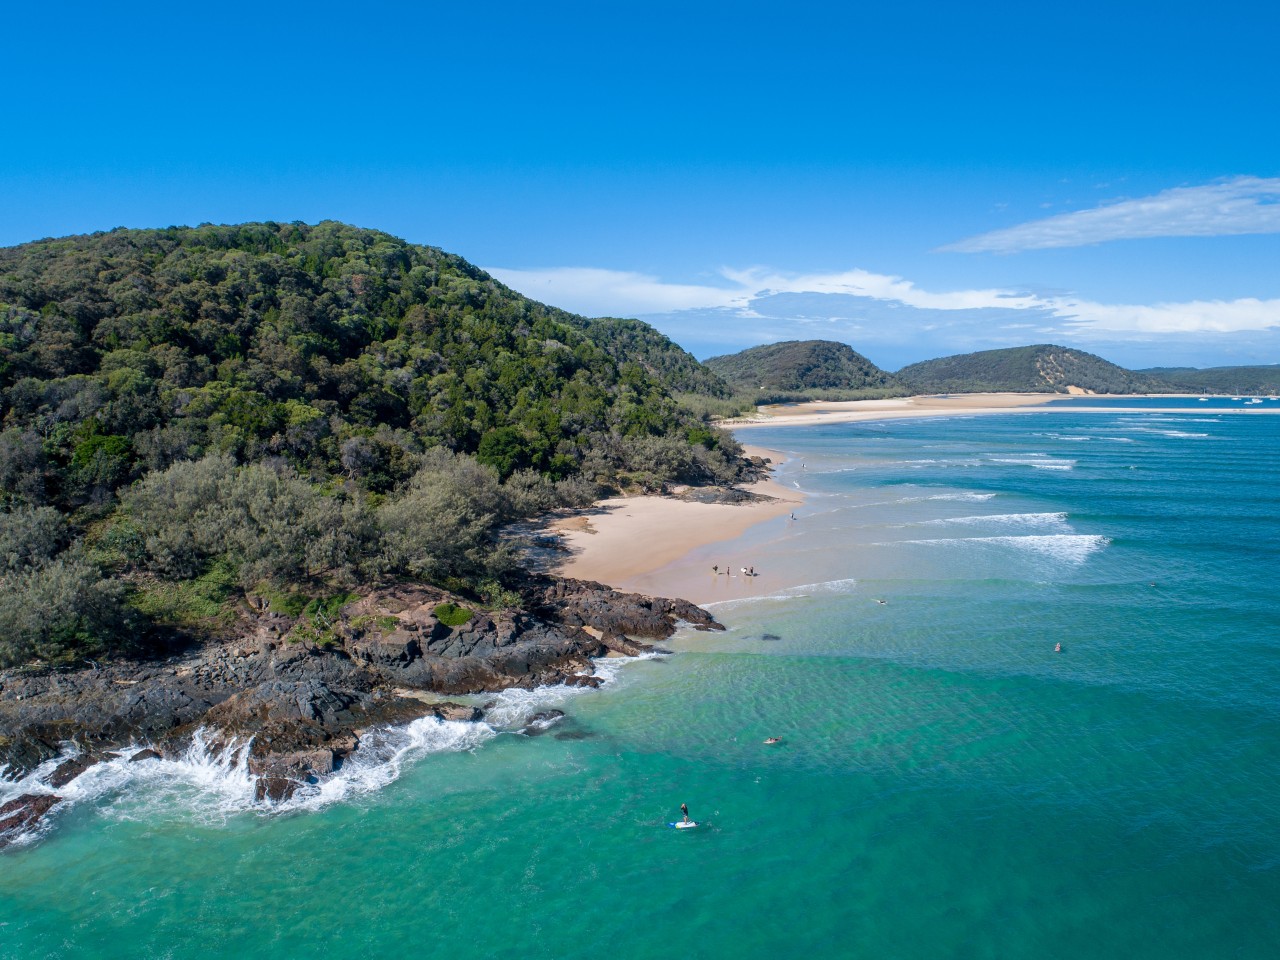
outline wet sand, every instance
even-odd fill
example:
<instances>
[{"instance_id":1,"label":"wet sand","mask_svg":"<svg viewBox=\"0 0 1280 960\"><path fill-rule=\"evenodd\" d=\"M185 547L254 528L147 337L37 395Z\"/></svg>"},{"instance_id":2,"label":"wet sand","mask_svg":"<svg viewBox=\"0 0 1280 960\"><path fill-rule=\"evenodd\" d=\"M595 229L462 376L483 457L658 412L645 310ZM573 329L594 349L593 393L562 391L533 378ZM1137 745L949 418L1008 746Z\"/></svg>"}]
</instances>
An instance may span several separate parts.
<instances>
[{"instance_id":1,"label":"wet sand","mask_svg":"<svg viewBox=\"0 0 1280 960\"><path fill-rule=\"evenodd\" d=\"M751 526L778 517L786 517L802 503L803 495L770 479L745 486L748 491L772 498L766 501L743 504L698 503L670 497L644 496L611 498L551 524L569 550L569 559L556 569L561 575L601 582L621 589L656 594L661 592L637 581L678 561L695 548L738 538ZM784 458L779 453L746 446L747 455L768 457L776 464ZM695 601L694 591L677 583L669 594Z\"/></svg>"}]
</instances>

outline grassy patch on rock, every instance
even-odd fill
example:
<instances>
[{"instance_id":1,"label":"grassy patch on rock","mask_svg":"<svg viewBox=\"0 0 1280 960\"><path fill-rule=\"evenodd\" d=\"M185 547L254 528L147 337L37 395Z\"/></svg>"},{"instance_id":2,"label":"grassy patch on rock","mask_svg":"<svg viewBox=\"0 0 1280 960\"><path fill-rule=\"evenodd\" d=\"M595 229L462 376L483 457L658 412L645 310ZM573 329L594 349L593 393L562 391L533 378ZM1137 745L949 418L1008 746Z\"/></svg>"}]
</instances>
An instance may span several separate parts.
<instances>
[{"instance_id":1,"label":"grassy patch on rock","mask_svg":"<svg viewBox=\"0 0 1280 960\"><path fill-rule=\"evenodd\" d=\"M472 611L465 607L449 602L444 602L436 606L433 612L437 620L442 624L451 628L461 626L469 622L473 615Z\"/></svg>"}]
</instances>

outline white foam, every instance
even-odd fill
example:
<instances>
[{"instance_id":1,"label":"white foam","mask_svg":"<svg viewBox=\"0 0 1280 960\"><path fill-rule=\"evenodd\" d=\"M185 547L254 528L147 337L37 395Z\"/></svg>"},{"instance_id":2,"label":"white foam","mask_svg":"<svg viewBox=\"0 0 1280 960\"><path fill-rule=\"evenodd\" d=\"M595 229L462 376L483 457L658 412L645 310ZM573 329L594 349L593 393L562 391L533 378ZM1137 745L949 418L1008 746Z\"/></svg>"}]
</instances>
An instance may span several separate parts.
<instances>
[{"instance_id":1,"label":"white foam","mask_svg":"<svg viewBox=\"0 0 1280 960\"><path fill-rule=\"evenodd\" d=\"M1011 548L1028 552L1051 559L1077 564L1081 563L1110 543L1110 538L1100 535L1062 534L1042 535L1000 536L991 537L934 539L902 541L906 543L955 548L973 545L986 545Z\"/></svg>"},{"instance_id":2,"label":"white foam","mask_svg":"<svg viewBox=\"0 0 1280 960\"><path fill-rule=\"evenodd\" d=\"M960 493L949 493L924 496L903 498L895 502L902 503L928 501L983 502L994 498L998 494L992 493L962 492Z\"/></svg>"},{"instance_id":3,"label":"white foam","mask_svg":"<svg viewBox=\"0 0 1280 960\"><path fill-rule=\"evenodd\" d=\"M1222 423L1221 418L1214 417L1194 416L1181 417L1175 416L1147 416L1145 417L1118 417L1116 422L1144 424L1149 423Z\"/></svg>"},{"instance_id":4,"label":"white foam","mask_svg":"<svg viewBox=\"0 0 1280 960\"><path fill-rule=\"evenodd\" d=\"M1007 457L1003 458L997 457L990 458L990 462L994 463L1027 466L1037 469L1060 470L1073 470L1077 461L1057 459L1035 456L1017 458Z\"/></svg>"},{"instance_id":5,"label":"white foam","mask_svg":"<svg viewBox=\"0 0 1280 960\"><path fill-rule=\"evenodd\" d=\"M531 714L562 706L576 697L592 693L593 687L573 687L559 685L540 687L530 690L512 688L484 697L486 723L496 729L502 731L521 727ZM630 664L659 657L658 653L651 652L632 657L624 656L599 658L592 661L593 666L589 673L602 679L604 687L618 681L624 667Z\"/></svg>"},{"instance_id":6,"label":"white foam","mask_svg":"<svg viewBox=\"0 0 1280 960\"><path fill-rule=\"evenodd\" d=\"M1204 438L1211 435L1204 432L1191 432L1174 429L1166 429L1143 426L1137 426L1128 428L1130 432L1151 434L1173 438Z\"/></svg>"},{"instance_id":7,"label":"white foam","mask_svg":"<svg viewBox=\"0 0 1280 960\"><path fill-rule=\"evenodd\" d=\"M814 595L829 594L850 594L859 582L853 578L846 578L801 585L785 589L777 593L730 599L700 604L705 608L725 609L763 601L787 601L807 598Z\"/></svg>"},{"instance_id":8,"label":"white foam","mask_svg":"<svg viewBox=\"0 0 1280 960\"><path fill-rule=\"evenodd\" d=\"M923 521L921 525L966 524L1028 525L1032 526L1065 524L1068 516L1065 512L1045 512L1043 513L1029 513L986 515L978 515L938 519Z\"/></svg>"},{"instance_id":9,"label":"white foam","mask_svg":"<svg viewBox=\"0 0 1280 960\"><path fill-rule=\"evenodd\" d=\"M313 783L300 783L290 799L279 802L254 799L259 777L248 770L251 739L219 744L211 733L199 728L181 757L155 758L132 763L127 759L148 745L135 743L115 751L119 756L97 763L56 791L45 782L60 763L79 754L71 744L62 754L21 777L7 777L0 767L0 804L25 794L55 794L63 799L42 820L38 828L15 841L27 843L43 835L62 811L84 803L98 803L105 815L119 819L148 819L178 816L198 822L219 823L234 815L248 813L268 815L318 809L375 792L398 779L409 764L428 755L472 751L506 730L522 725L529 715L592 691L591 687L550 686L527 690L507 690L493 696L483 722L444 721L434 717L420 718L402 726L377 728L364 733L359 746L334 773ZM652 653L639 656L595 659L591 672L610 685L625 665L658 656Z\"/></svg>"}]
</instances>

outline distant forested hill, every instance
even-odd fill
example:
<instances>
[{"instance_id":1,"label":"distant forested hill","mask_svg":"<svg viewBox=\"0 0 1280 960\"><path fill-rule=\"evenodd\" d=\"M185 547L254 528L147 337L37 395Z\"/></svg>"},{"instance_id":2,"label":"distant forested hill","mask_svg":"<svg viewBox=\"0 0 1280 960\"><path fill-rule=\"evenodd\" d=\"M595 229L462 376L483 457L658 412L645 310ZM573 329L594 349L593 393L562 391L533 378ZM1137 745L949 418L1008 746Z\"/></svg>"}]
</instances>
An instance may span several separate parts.
<instances>
[{"instance_id":1,"label":"distant forested hill","mask_svg":"<svg viewBox=\"0 0 1280 960\"><path fill-rule=\"evenodd\" d=\"M601 485L656 487L667 481L732 480L740 468L736 442L680 409L671 391L723 391L723 385L664 337L637 321L589 321L521 297L457 256L374 231L328 222L315 226L269 223L111 232L36 242L0 250L0 577L0 663L56 658L141 636L137 623L207 623L246 589L323 591L385 573L472 584L499 577L509 562L491 541L496 524L558 504L590 500Z\"/></svg>"},{"instance_id":2,"label":"distant forested hill","mask_svg":"<svg viewBox=\"0 0 1280 960\"><path fill-rule=\"evenodd\" d=\"M1230 366L1199 369L1195 368L1173 368L1167 367L1146 369L1135 372L1157 378L1168 383L1181 391L1195 393L1267 395L1280 393L1280 365L1254 365L1250 366Z\"/></svg>"},{"instance_id":3,"label":"distant forested hill","mask_svg":"<svg viewBox=\"0 0 1280 960\"><path fill-rule=\"evenodd\" d=\"M897 378L879 368L844 343L815 340L782 342L754 347L735 354L709 358L704 365L725 380L741 394L754 396L759 403L773 402L819 396L833 399L839 397L854 398L904 395L909 392Z\"/></svg>"},{"instance_id":4,"label":"distant forested hill","mask_svg":"<svg viewBox=\"0 0 1280 960\"><path fill-rule=\"evenodd\" d=\"M1122 394L1171 391L1170 386L1156 378L1124 369L1101 358L1078 350L1052 345L1037 345L1024 347L992 350L953 356L912 364L898 371L898 377L910 384L918 392L941 393L990 392L1025 392L1066 393L1070 387L1101 394Z\"/></svg>"}]
</instances>

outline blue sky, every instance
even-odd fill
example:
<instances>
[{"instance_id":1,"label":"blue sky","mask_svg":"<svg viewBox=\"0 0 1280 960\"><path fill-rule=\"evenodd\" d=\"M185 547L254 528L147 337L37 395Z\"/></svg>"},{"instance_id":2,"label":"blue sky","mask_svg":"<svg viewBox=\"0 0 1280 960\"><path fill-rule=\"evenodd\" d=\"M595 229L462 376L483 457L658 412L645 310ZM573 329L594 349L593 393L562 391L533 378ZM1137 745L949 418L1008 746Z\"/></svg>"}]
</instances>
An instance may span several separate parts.
<instances>
[{"instance_id":1,"label":"blue sky","mask_svg":"<svg viewBox=\"0 0 1280 960\"><path fill-rule=\"evenodd\" d=\"M1062 342L1131 366L1280 362L1280 59L1274 55L1280 9L1263 4L1085 3L1042 9L1039 4L845 3L258 4L25 6L6 15L8 96L0 104L0 244L114 227L336 218L456 251L532 297L591 315L641 315L702 358L781 338L841 339L889 369L930 356L1023 343Z\"/></svg>"}]
</instances>

